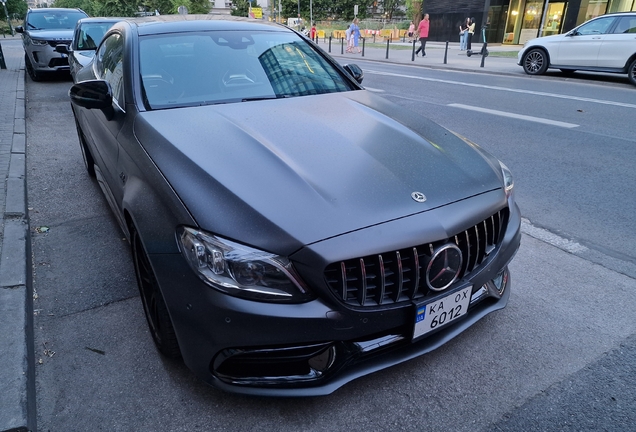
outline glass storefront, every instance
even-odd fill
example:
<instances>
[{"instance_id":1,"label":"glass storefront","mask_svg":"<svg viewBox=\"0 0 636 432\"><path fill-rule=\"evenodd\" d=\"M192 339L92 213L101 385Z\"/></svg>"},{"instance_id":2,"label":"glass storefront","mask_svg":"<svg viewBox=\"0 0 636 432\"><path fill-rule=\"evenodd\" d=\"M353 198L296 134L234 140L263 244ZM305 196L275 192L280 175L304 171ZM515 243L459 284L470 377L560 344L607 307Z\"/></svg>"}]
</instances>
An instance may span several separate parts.
<instances>
[{"instance_id":1,"label":"glass storefront","mask_svg":"<svg viewBox=\"0 0 636 432\"><path fill-rule=\"evenodd\" d=\"M549 3L548 7L548 11L543 20L544 24L541 35L543 36L547 36L561 33L561 28L566 11L566 2L555 2L553 3Z\"/></svg>"}]
</instances>

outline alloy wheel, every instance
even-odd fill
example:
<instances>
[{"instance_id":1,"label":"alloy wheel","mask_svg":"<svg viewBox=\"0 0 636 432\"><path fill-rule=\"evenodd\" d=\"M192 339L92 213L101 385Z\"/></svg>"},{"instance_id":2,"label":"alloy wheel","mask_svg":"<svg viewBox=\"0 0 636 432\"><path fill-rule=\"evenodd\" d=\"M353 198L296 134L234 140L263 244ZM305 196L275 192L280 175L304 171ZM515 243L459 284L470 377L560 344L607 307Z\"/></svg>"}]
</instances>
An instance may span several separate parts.
<instances>
[{"instance_id":1,"label":"alloy wheel","mask_svg":"<svg viewBox=\"0 0 636 432\"><path fill-rule=\"evenodd\" d=\"M534 75L543 74L547 68L547 62L546 55L540 49L535 49L528 52L524 58L523 64L524 70L527 74Z\"/></svg>"}]
</instances>

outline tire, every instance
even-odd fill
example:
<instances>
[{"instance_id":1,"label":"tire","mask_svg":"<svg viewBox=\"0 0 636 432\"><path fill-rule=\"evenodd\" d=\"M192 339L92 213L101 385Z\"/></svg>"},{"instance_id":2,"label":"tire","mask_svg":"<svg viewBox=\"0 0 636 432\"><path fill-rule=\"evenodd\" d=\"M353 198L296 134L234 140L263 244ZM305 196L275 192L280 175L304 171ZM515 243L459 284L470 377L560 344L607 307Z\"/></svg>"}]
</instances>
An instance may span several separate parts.
<instances>
[{"instance_id":1,"label":"tire","mask_svg":"<svg viewBox=\"0 0 636 432\"><path fill-rule=\"evenodd\" d=\"M634 59L631 63L628 68L628 77L630 82L634 85L636 85L636 59Z\"/></svg>"},{"instance_id":2,"label":"tire","mask_svg":"<svg viewBox=\"0 0 636 432\"><path fill-rule=\"evenodd\" d=\"M139 291L150 332L157 349L164 355L169 358L176 359L182 357L176 336L164 299L162 295L157 281L139 235L135 229L131 228L131 238L133 258Z\"/></svg>"},{"instance_id":3,"label":"tire","mask_svg":"<svg viewBox=\"0 0 636 432\"><path fill-rule=\"evenodd\" d=\"M78 136L83 159L85 167L90 177L95 178L96 176L94 164L94 159L86 143L83 133L80 128L78 121L75 119L76 128Z\"/></svg>"},{"instance_id":4,"label":"tire","mask_svg":"<svg viewBox=\"0 0 636 432\"><path fill-rule=\"evenodd\" d=\"M27 54L25 52L25 70L26 68L28 74L33 81L37 82L42 80L42 75L36 71L35 71L29 58Z\"/></svg>"},{"instance_id":5,"label":"tire","mask_svg":"<svg viewBox=\"0 0 636 432\"><path fill-rule=\"evenodd\" d=\"M544 74L548 67L549 62L547 54L543 49L535 48L526 53L523 58L522 63L523 68L525 73L531 75L539 75Z\"/></svg>"}]
</instances>

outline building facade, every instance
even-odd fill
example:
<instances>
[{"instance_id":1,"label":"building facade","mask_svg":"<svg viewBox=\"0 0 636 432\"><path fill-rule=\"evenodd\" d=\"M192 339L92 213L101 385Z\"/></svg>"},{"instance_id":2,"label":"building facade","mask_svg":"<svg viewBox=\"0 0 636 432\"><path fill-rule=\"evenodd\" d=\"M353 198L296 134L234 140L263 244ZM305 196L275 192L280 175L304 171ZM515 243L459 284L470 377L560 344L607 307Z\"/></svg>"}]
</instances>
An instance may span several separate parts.
<instances>
[{"instance_id":1,"label":"building facade","mask_svg":"<svg viewBox=\"0 0 636 432\"><path fill-rule=\"evenodd\" d=\"M563 33L596 16L615 12L636 11L636 0L449 0L424 0L424 13L429 13L431 24L429 40L459 42L459 25L468 17L474 18L476 27L473 43L483 43L484 37L488 43L521 44L534 37ZM486 29L482 30L483 23L489 23Z\"/></svg>"}]
</instances>

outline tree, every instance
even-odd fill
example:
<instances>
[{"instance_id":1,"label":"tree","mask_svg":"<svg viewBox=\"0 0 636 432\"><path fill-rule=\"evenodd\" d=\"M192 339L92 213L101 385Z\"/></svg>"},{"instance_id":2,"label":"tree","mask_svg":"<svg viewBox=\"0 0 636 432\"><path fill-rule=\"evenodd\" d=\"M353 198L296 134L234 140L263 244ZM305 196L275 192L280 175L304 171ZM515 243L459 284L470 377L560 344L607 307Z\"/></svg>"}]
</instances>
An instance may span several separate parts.
<instances>
[{"instance_id":1,"label":"tree","mask_svg":"<svg viewBox=\"0 0 636 432\"><path fill-rule=\"evenodd\" d=\"M247 17L248 15L251 2L250 0L236 0L234 1L233 2L233 6L231 11L231 15L236 16L238 16Z\"/></svg>"},{"instance_id":2,"label":"tree","mask_svg":"<svg viewBox=\"0 0 636 432\"><path fill-rule=\"evenodd\" d=\"M98 0L98 5L96 15L101 16L124 17L133 17L139 10L139 4L138 0Z\"/></svg>"},{"instance_id":3,"label":"tree","mask_svg":"<svg viewBox=\"0 0 636 432\"><path fill-rule=\"evenodd\" d=\"M77 8L81 9L86 12L90 16L96 16L99 14L99 10L100 4L98 0L56 0L53 6L63 8Z\"/></svg>"},{"instance_id":4,"label":"tree","mask_svg":"<svg viewBox=\"0 0 636 432\"><path fill-rule=\"evenodd\" d=\"M392 19L396 11L398 11L401 6L404 5L406 0L382 0L383 11L387 14L387 19Z\"/></svg>"},{"instance_id":5,"label":"tree","mask_svg":"<svg viewBox=\"0 0 636 432\"><path fill-rule=\"evenodd\" d=\"M329 18L340 19L348 21L354 19L354 6L358 4L358 18L365 18L367 8L372 4L373 0L339 0L335 2L328 0L312 0L313 20L321 20ZM281 2L283 15L289 17L297 17L299 4L300 6L300 16L308 20L310 16L310 0L282 0Z\"/></svg>"},{"instance_id":6,"label":"tree","mask_svg":"<svg viewBox=\"0 0 636 432\"><path fill-rule=\"evenodd\" d=\"M409 17L413 22L417 23L421 20L423 15L422 11L424 4L424 0L406 0L407 17Z\"/></svg>"},{"instance_id":7,"label":"tree","mask_svg":"<svg viewBox=\"0 0 636 432\"><path fill-rule=\"evenodd\" d=\"M169 0L148 0L143 2L143 6L147 12L151 12L158 11L162 15L169 14L173 13L173 3Z\"/></svg>"},{"instance_id":8,"label":"tree","mask_svg":"<svg viewBox=\"0 0 636 432\"><path fill-rule=\"evenodd\" d=\"M7 0L6 5L7 11L10 17L13 17L15 13L19 18L24 18L28 9L27 3L23 0ZM6 21L6 17L4 9L0 4L0 18Z\"/></svg>"}]
</instances>

